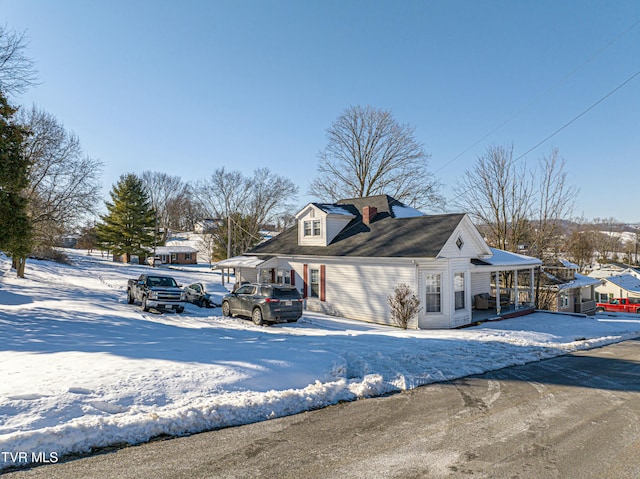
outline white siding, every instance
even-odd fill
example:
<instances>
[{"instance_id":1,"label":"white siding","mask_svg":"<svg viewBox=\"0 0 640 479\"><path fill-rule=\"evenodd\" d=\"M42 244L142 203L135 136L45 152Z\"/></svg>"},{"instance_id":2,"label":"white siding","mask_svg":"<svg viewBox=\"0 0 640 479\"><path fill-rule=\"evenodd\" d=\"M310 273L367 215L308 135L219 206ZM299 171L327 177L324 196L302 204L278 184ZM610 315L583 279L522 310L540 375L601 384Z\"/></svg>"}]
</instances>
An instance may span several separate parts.
<instances>
[{"instance_id":1,"label":"white siding","mask_svg":"<svg viewBox=\"0 0 640 479\"><path fill-rule=\"evenodd\" d=\"M605 280L603 285L596 286L595 291L601 294L613 295L613 299L614 298L640 297L640 295L631 291L629 291L615 284Z\"/></svg>"},{"instance_id":2,"label":"white siding","mask_svg":"<svg viewBox=\"0 0 640 479\"><path fill-rule=\"evenodd\" d=\"M317 208L311 206L300 216L298 218L298 243L302 245L315 246L326 246L327 242L326 235L327 228L326 223L326 214ZM315 220L319 220L321 225L321 232L320 236L304 236L304 221L313 221Z\"/></svg>"},{"instance_id":3,"label":"white siding","mask_svg":"<svg viewBox=\"0 0 640 479\"><path fill-rule=\"evenodd\" d=\"M317 298L306 298L306 309L363 321L389 325L393 324L387 302L387 298L399 283L407 283L417 295L417 288L415 284L415 266L409 262L402 264L385 263L379 264L370 264L353 259L342 258L338 259L309 258L308 260L299 260L289 263L292 268L296 270L295 286L302 291L303 287L303 272L304 264L308 264L310 268L317 268L325 264L325 302L321 301Z\"/></svg>"},{"instance_id":4,"label":"white siding","mask_svg":"<svg viewBox=\"0 0 640 479\"><path fill-rule=\"evenodd\" d=\"M451 313L448 285L450 281L450 277L447 261L439 262L427 268L421 267L418 274L419 282L419 297L423 305L426 297L425 280L425 275L430 274L441 274L441 312L438 313L432 312L427 313L424 309L421 309L419 317L419 329L433 329L450 328L450 311Z\"/></svg>"},{"instance_id":5,"label":"white siding","mask_svg":"<svg viewBox=\"0 0 640 479\"><path fill-rule=\"evenodd\" d=\"M326 246L342 231L351 220L353 216L341 215L328 215L319 209L310 206L302 215L298 217L298 241L300 245L319 246ZM320 221L321 234L318 236L304 236L304 221Z\"/></svg>"},{"instance_id":6,"label":"white siding","mask_svg":"<svg viewBox=\"0 0 640 479\"><path fill-rule=\"evenodd\" d=\"M438 256L440 258L476 258L486 254L490 254L490 250L486 244L482 239L474 226L469 219L465 216L443 247ZM458 248L457 241L459 237L463 242L462 248Z\"/></svg>"},{"instance_id":7,"label":"white siding","mask_svg":"<svg viewBox=\"0 0 640 479\"><path fill-rule=\"evenodd\" d=\"M450 298L449 296L451 316L450 327L458 327L472 322L472 312L471 314L472 305L470 269L470 262L468 258L463 258L450 261L450 281L447 287L450 292ZM464 309L455 310L454 277L456 273L464 273L464 290L465 294L464 303Z\"/></svg>"},{"instance_id":8,"label":"white siding","mask_svg":"<svg viewBox=\"0 0 640 479\"><path fill-rule=\"evenodd\" d=\"M480 272L471 274L471 293L472 297L477 294L490 292L491 284L491 273L487 271L488 272Z\"/></svg>"}]
</instances>

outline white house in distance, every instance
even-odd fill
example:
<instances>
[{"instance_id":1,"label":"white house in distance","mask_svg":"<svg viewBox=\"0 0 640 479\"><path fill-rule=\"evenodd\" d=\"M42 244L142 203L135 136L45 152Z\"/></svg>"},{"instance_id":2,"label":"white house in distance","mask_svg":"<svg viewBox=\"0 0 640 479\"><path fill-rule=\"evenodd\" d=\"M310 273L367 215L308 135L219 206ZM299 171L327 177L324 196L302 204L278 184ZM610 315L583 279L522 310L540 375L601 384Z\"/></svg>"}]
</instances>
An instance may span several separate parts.
<instances>
[{"instance_id":1,"label":"white house in distance","mask_svg":"<svg viewBox=\"0 0 640 479\"><path fill-rule=\"evenodd\" d=\"M596 287L596 298L598 302L607 302L613 298L640 298L640 280L636 275L629 272L607 275L610 270L594 270L588 275L592 277L597 278L601 281L601 285Z\"/></svg>"},{"instance_id":2,"label":"white house in distance","mask_svg":"<svg viewBox=\"0 0 640 479\"><path fill-rule=\"evenodd\" d=\"M369 322L393 325L387 299L399 283L407 283L421 300L421 309L410 328L451 328L474 323L474 298L482 293L484 309L493 308L492 315L529 310L533 299L534 271L541 263L538 259L490 248L466 214L425 215L387 195L369 197L343 200L334 204L310 203L297 214L295 225L273 238L258 245L245 255L216 263L218 268L235 268L237 281L262 281L294 284L306 299L306 309ZM510 279L509 288L501 282L505 272Z\"/></svg>"}]
</instances>

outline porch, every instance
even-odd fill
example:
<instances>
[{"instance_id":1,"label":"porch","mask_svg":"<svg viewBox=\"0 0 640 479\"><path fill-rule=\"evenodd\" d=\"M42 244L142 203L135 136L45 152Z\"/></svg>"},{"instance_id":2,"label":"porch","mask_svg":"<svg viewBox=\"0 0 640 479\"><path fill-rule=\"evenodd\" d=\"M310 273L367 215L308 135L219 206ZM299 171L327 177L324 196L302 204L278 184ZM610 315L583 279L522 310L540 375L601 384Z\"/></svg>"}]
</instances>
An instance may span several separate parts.
<instances>
[{"instance_id":1,"label":"porch","mask_svg":"<svg viewBox=\"0 0 640 479\"><path fill-rule=\"evenodd\" d=\"M474 322L500 318L515 317L535 311L535 270L542 264L539 259L495 249L492 248L493 257L484 259L474 259L471 273L473 301L472 318Z\"/></svg>"},{"instance_id":2,"label":"porch","mask_svg":"<svg viewBox=\"0 0 640 479\"><path fill-rule=\"evenodd\" d=\"M532 305L520 305L517 309L513 303L501 308L499 313L496 309L479 310L477 309L472 309L472 319L473 323L512 318L526 315L535 312L535 307Z\"/></svg>"}]
</instances>

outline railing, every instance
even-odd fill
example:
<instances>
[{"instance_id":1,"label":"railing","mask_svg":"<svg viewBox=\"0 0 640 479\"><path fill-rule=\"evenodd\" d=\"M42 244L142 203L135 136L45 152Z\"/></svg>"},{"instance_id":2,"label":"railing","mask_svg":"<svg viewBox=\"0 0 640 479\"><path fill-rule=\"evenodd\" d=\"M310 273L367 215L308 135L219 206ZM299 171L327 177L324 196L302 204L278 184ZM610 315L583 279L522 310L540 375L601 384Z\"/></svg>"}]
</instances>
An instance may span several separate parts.
<instances>
[{"instance_id":1,"label":"railing","mask_svg":"<svg viewBox=\"0 0 640 479\"><path fill-rule=\"evenodd\" d=\"M519 287L518 289L501 287L500 290L500 296L501 302L508 300L510 305L515 305L516 301L515 300L517 294L518 304L520 307L532 305L535 303L534 298L529 287ZM496 296L496 290L494 285L492 285L491 292L491 296Z\"/></svg>"},{"instance_id":2,"label":"railing","mask_svg":"<svg viewBox=\"0 0 640 479\"><path fill-rule=\"evenodd\" d=\"M596 306L596 301L594 300L583 300L582 302L576 303L575 302L575 307L574 312L579 313L585 314L589 314L595 312Z\"/></svg>"}]
</instances>

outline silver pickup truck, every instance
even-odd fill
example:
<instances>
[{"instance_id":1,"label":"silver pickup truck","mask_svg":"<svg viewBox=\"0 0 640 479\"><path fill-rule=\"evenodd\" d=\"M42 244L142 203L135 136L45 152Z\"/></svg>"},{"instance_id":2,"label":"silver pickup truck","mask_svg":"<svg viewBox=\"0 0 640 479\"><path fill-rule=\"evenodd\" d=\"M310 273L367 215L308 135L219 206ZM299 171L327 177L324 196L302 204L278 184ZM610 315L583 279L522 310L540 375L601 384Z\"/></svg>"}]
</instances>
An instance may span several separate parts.
<instances>
[{"instance_id":1,"label":"silver pickup truck","mask_svg":"<svg viewBox=\"0 0 640 479\"><path fill-rule=\"evenodd\" d=\"M141 303L143 311L148 311L152 308L158 310L171 310L181 314L184 310L185 306L185 299L184 292L172 277L161 275L151 275L143 274L137 279L129 279L127 289L127 300L130 305L136 302Z\"/></svg>"}]
</instances>

